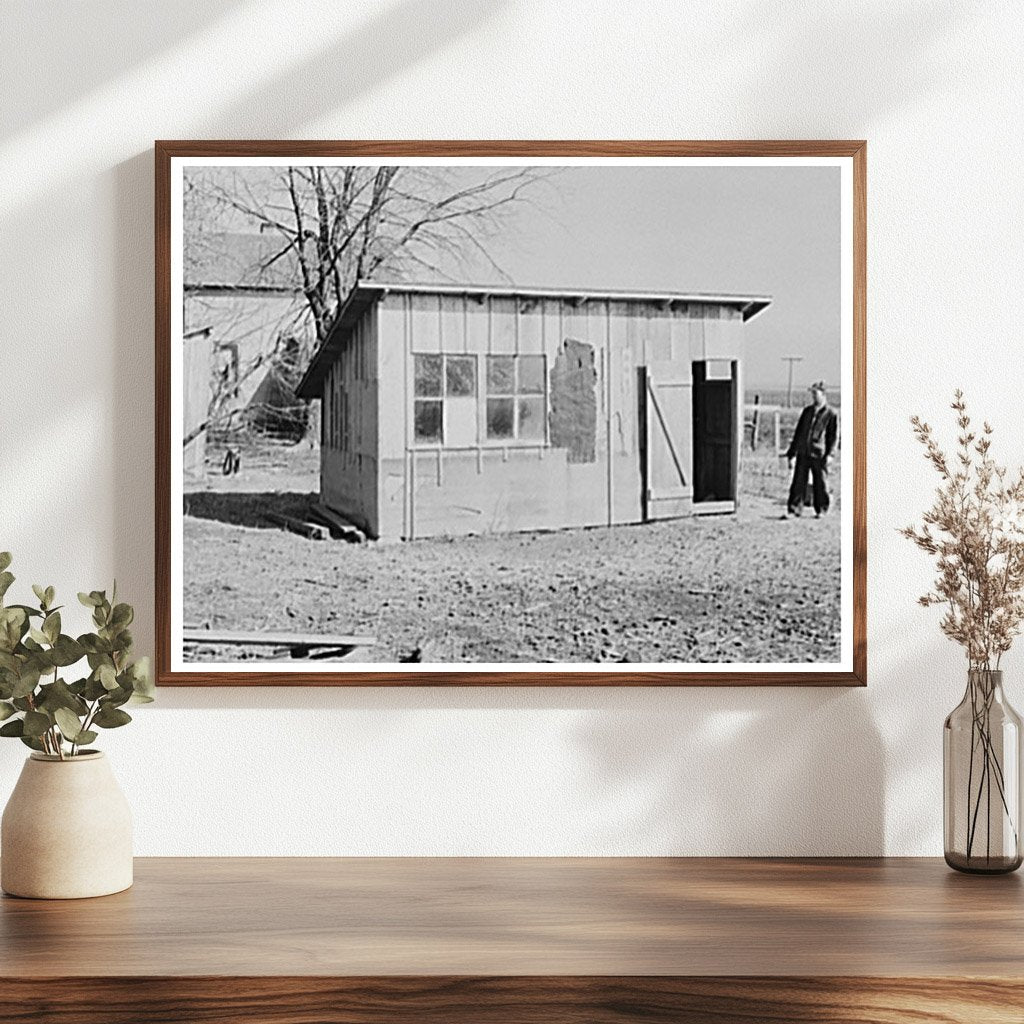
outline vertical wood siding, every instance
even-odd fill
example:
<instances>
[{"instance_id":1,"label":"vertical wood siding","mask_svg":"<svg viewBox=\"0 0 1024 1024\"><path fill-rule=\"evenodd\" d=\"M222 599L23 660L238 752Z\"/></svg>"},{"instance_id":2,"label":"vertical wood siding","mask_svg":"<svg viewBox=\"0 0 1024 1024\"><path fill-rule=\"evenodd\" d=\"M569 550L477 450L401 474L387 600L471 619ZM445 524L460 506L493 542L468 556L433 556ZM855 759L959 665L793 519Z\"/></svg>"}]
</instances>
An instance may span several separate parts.
<instances>
[{"instance_id":1,"label":"vertical wood siding","mask_svg":"<svg viewBox=\"0 0 1024 1024\"><path fill-rule=\"evenodd\" d=\"M378 431L377 310L371 305L347 337L338 357L329 370L324 382L322 415L326 424L321 452L321 493L324 501L375 536L379 530L378 486L379 476Z\"/></svg>"},{"instance_id":2,"label":"vertical wood siding","mask_svg":"<svg viewBox=\"0 0 1024 1024\"><path fill-rule=\"evenodd\" d=\"M351 409L337 450L333 446L323 460L324 497L343 512L356 507L375 536L410 539L438 535L636 523L643 515L638 368L652 362L677 364L678 373L689 379L693 360L742 358L742 318L738 310L708 304L490 296L390 292L356 325L335 367ZM594 357L596 420L592 462L571 462L565 449L538 442L497 443L486 438L486 355L545 355L550 404L551 371L568 339L592 347ZM415 444L412 431L413 359L414 354L472 354L478 357L479 436L476 444L455 449Z\"/></svg>"}]
</instances>

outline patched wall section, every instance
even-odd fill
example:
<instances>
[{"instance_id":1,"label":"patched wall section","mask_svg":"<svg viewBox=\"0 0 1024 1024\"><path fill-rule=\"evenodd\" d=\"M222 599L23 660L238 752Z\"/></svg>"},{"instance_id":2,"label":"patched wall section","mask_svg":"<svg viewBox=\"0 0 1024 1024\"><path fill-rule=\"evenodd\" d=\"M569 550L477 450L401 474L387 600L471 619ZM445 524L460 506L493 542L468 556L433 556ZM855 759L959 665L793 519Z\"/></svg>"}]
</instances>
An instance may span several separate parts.
<instances>
[{"instance_id":1,"label":"patched wall section","mask_svg":"<svg viewBox=\"0 0 1024 1024\"><path fill-rule=\"evenodd\" d=\"M596 459L596 439L597 417L596 387L597 377L593 345L566 338L550 372L550 393L549 434L552 447L566 449L568 463L593 463Z\"/></svg>"}]
</instances>

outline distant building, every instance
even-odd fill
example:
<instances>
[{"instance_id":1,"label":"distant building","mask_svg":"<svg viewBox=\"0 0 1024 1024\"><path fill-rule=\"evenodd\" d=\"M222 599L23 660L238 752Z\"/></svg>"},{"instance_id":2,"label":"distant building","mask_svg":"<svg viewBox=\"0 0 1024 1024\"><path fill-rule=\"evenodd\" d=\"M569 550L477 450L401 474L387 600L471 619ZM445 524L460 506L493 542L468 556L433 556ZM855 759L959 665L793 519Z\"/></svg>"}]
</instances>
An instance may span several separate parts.
<instances>
[{"instance_id":1,"label":"distant building","mask_svg":"<svg viewBox=\"0 0 1024 1024\"><path fill-rule=\"evenodd\" d=\"M621 524L736 509L742 427L743 324L770 305L768 297L675 293L655 294L519 288L456 287L359 282L296 389L303 399L321 398L321 490L323 501L376 537L392 539Z\"/></svg>"},{"instance_id":2,"label":"distant building","mask_svg":"<svg viewBox=\"0 0 1024 1024\"><path fill-rule=\"evenodd\" d=\"M298 273L292 258L276 257L284 243L273 235L216 232L190 239L183 258L184 330L183 377L191 418L186 425L185 468L188 475L202 475L206 438L212 432L241 429L298 440L305 431L305 404L294 397L294 386L300 374L295 370L312 345L313 330L306 305L296 283Z\"/></svg>"}]
</instances>

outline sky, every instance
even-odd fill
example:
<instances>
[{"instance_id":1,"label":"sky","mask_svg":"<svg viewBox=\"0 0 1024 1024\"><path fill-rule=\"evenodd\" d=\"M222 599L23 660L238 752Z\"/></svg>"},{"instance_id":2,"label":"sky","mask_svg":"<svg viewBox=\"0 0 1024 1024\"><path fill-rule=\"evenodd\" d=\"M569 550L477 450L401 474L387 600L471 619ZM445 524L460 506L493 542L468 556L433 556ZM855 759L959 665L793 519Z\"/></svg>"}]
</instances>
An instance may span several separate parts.
<instances>
[{"instance_id":1,"label":"sky","mask_svg":"<svg viewBox=\"0 0 1024 1024\"><path fill-rule=\"evenodd\" d=\"M818 378L838 387L840 366L840 170L834 167L610 167L565 167L545 186L538 205L521 207L510 217L507 229L487 244L496 261L517 285L658 291L770 294L772 305L748 323L746 331L746 388L786 386L787 368L782 356L802 356L794 371L794 384L801 389Z\"/></svg>"},{"instance_id":2,"label":"sky","mask_svg":"<svg viewBox=\"0 0 1024 1024\"><path fill-rule=\"evenodd\" d=\"M834 389L840 382L841 174L837 167L747 165L702 167L678 163L671 165L568 166L544 169L545 177L526 191L530 201L510 206L482 241L501 273L466 244L464 260L436 257L437 273L419 271L404 278L422 283L446 282L653 292L717 292L771 296L772 304L747 324L745 338L745 385L748 391L785 387L788 355L802 358L794 370L795 399L813 381L824 379ZM243 198L257 195L271 209L288 211L280 165L206 169ZM403 189L423 196L434 188L460 188L496 173L495 167L466 166L441 170L451 178L439 183L426 168L409 166ZM253 230L246 218L229 209L219 214L218 229Z\"/></svg>"}]
</instances>

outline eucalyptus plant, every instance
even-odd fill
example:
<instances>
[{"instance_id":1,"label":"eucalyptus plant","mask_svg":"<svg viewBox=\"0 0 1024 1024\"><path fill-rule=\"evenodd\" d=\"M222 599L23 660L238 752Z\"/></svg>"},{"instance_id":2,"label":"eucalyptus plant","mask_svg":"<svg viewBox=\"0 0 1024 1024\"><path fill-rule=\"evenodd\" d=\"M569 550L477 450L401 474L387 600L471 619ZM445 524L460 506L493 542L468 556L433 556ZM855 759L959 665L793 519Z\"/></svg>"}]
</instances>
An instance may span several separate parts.
<instances>
[{"instance_id":1,"label":"eucalyptus plant","mask_svg":"<svg viewBox=\"0 0 1024 1024\"><path fill-rule=\"evenodd\" d=\"M62 632L61 609L52 586L32 586L38 605L5 604L5 596L15 578L8 570L12 560L9 552L0 552L0 722L0 736L16 737L33 750L64 759L73 756L99 736L98 730L122 727L133 719L124 706L152 702L154 693L147 657L132 661L133 638L129 628L135 615L131 605L117 601L116 581L109 598L104 590L78 594L78 600L91 611L95 631L74 638ZM84 659L89 673L70 683L63 677Z\"/></svg>"}]
</instances>

